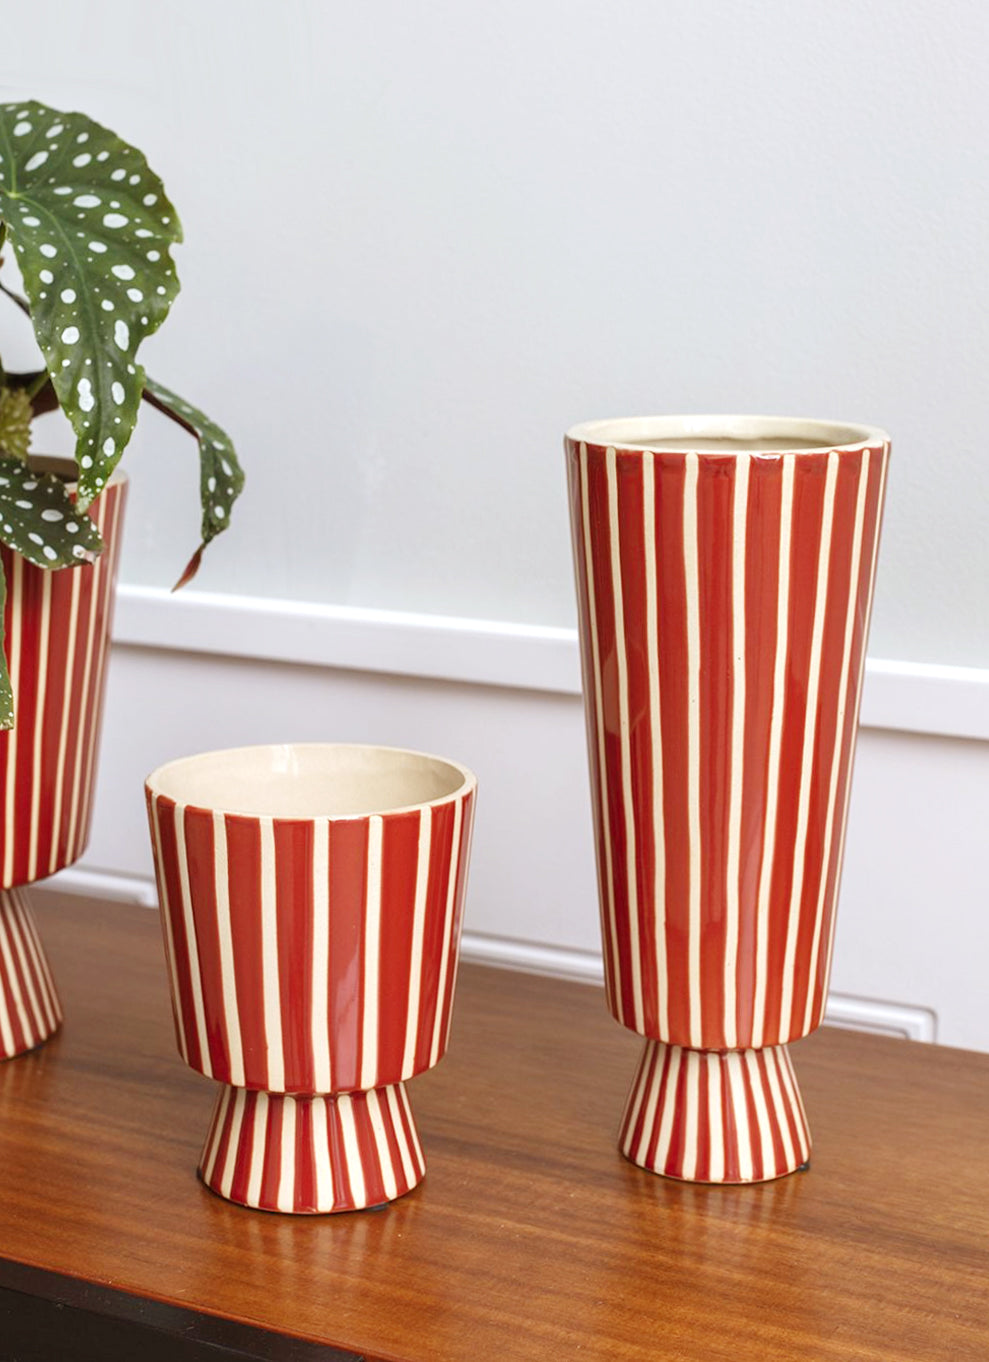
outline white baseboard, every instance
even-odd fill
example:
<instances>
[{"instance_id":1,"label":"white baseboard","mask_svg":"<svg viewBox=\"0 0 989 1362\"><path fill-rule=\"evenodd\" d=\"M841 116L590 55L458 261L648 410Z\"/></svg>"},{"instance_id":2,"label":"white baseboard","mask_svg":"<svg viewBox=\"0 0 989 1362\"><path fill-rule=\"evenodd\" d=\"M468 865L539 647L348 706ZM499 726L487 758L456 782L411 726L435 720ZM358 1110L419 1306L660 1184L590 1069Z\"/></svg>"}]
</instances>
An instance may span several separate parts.
<instances>
[{"instance_id":1,"label":"white baseboard","mask_svg":"<svg viewBox=\"0 0 989 1362\"><path fill-rule=\"evenodd\" d=\"M505 938L465 930L462 940L462 958L466 961L603 987L603 965L600 953ZM930 1009L832 993L828 998L824 1024L925 1042L936 1041L936 1016ZM154 880L77 866L62 871L40 887L85 897L96 897L157 909L158 903Z\"/></svg>"},{"instance_id":2,"label":"white baseboard","mask_svg":"<svg viewBox=\"0 0 989 1362\"><path fill-rule=\"evenodd\" d=\"M184 651L573 694L581 692L577 634L574 629L192 591L175 594L160 588L123 584L118 590L114 634L116 644L172 651ZM860 720L865 727L989 740L989 670L869 659Z\"/></svg>"},{"instance_id":3,"label":"white baseboard","mask_svg":"<svg viewBox=\"0 0 989 1362\"><path fill-rule=\"evenodd\" d=\"M76 865L63 870L36 886L39 891L52 890L82 897L88 897L133 904L137 906L158 910L157 887L152 879L106 871L89 869L84 866Z\"/></svg>"},{"instance_id":4,"label":"white baseboard","mask_svg":"<svg viewBox=\"0 0 989 1362\"><path fill-rule=\"evenodd\" d=\"M511 940L464 932L461 952L464 959L487 965L603 986L603 960L597 953ZM828 998L824 1020L826 1025L930 1043L936 1041L936 1015L929 1009L833 993Z\"/></svg>"},{"instance_id":5,"label":"white baseboard","mask_svg":"<svg viewBox=\"0 0 989 1362\"><path fill-rule=\"evenodd\" d=\"M467 961L502 968L601 986L604 982L603 963L600 953L568 947L553 946L464 931L462 939L462 957Z\"/></svg>"},{"instance_id":6,"label":"white baseboard","mask_svg":"<svg viewBox=\"0 0 989 1362\"><path fill-rule=\"evenodd\" d=\"M865 1031L932 1044L937 1038L937 1017L933 1010L917 1006L897 1004L840 994L829 993L824 1024L841 1028Z\"/></svg>"}]
</instances>

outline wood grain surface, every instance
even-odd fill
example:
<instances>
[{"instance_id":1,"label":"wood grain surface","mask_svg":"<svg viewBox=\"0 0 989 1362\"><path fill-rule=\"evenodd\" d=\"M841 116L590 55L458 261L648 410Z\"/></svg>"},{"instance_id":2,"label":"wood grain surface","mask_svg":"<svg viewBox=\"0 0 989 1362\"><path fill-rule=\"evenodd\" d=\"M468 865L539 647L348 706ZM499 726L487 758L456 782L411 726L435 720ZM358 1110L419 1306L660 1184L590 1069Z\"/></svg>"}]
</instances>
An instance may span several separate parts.
<instances>
[{"instance_id":1,"label":"wood grain surface","mask_svg":"<svg viewBox=\"0 0 989 1362\"><path fill-rule=\"evenodd\" d=\"M510 1362L561 1358L827 1362L987 1362L989 1347L989 1057L828 1029L793 1047L815 1143L810 1172L750 1188L709 1188L664 1181L621 1160L615 1134L640 1043L611 1022L598 989L476 967L462 968L450 1052L439 1068L409 1085L428 1164L423 1186L382 1211L305 1219L243 1210L212 1196L194 1177L214 1095L214 1085L184 1069L175 1050L157 917L146 910L38 895L39 920L62 990L67 1026L49 1045L0 1068L0 1287L55 1296L59 1275L77 1280L90 1310L158 1309L160 1321L205 1316L215 1331L227 1320L272 1331L257 1356L310 1356L281 1335L388 1362Z\"/></svg>"}]
</instances>

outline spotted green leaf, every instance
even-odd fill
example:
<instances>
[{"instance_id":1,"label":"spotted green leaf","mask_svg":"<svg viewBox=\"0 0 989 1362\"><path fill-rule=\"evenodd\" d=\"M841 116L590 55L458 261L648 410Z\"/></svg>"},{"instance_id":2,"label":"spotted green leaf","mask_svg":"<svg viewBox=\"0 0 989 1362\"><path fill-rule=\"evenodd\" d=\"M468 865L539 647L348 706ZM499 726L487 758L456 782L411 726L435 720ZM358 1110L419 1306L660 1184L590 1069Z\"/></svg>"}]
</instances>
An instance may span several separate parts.
<instances>
[{"instance_id":1,"label":"spotted green leaf","mask_svg":"<svg viewBox=\"0 0 989 1362\"><path fill-rule=\"evenodd\" d=\"M51 569L69 567L94 560L104 547L96 525L71 497L64 481L53 474L36 472L18 458L0 455L0 540L37 566Z\"/></svg>"},{"instance_id":2,"label":"spotted green leaf","mask_svg":"<svg viewBox=\"0 0 989 1362\"><path fill-rule=\"evenodd\" d=\"M69 567L91 561L103 550L104 545L95 524L73 501L64 481L55 475L36 472L18 458L0 454L0 540L39 567L53 569ZM0 731L14 727L14 702L4 649L3 612L6 588L5 575L0 564Z\"/></svg>"},{"instance_id":3,"label":"spotted green leaf","mask_svg":"<svg viewBox=\"0 0 989 1362\"><path fill-rule=\"evenodd\" d=\"M198 441L200 462L200 495L202 508L201 543L176 584L175 590L184 585L196 574L206 545L227 527L233 504L244 486L244 475L229 436L203 413L176 394L150 378L145 379L145 395L150 402L192 433Z\"/></svg>"},{"instance_id":4,"label":"spotted green leaf","mask_svg":"<svg viewBox=\"0 0 989 1362\"><path fill-rule=\"evenodd\" d=\"M168 248L182 237L177 214L142 154L112 132L80 113L60 113L34 101L0 105L0 213L16 251L35 331L60 404L72 423L76 438L79 506L85 507L102 489L131 437L146 376L135 358L141 341L161 325L180 287Z\"/></svg>"}]
</instances>

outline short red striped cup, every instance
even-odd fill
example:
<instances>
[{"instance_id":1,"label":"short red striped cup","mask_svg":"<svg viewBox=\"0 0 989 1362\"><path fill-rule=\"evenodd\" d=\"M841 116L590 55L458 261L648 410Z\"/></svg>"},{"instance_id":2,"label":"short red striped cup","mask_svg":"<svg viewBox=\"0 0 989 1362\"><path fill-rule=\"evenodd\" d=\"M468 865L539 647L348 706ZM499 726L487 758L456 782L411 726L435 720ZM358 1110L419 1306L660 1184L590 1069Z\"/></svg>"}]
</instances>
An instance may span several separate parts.
<instances>
[{"instance_id":1,"label":"short red striped cup","mask_svg":"<svg viewBox=\"0 0 989 1362\"><path fill-rule=\"evenodd\" d=\"M712 1182L749 1182L776 1177L807 1163L811 1141L785 1044L818 1027L826 1000L852 765L889 451L888 437L876 428L765 417L662 417L591 423L569 431L566 441L607 992L615 1019L648 1039L625 1115L619 1144L631 1161L669 1176Z\"/></svg>"},{"instance_id":2,"label":"short red striped cup","mask_svg":"<svg viewBox=\"0 0 989 1362\"><path fill-rule=\"evenodd\" d=\"M208 1188L233 1201L260 1209L310 1213L358 1209L392 1200L413 1188L425 1174L423 1157L404 1082L436 1064L446 1050L454 993L476 788L475 776L455 762L405 750L353 745L305 744L234 749L177 759L149 776L146 790L178 1047L188 1065L223 1084L198 1170Z\"/></svg>"}]
</instances>

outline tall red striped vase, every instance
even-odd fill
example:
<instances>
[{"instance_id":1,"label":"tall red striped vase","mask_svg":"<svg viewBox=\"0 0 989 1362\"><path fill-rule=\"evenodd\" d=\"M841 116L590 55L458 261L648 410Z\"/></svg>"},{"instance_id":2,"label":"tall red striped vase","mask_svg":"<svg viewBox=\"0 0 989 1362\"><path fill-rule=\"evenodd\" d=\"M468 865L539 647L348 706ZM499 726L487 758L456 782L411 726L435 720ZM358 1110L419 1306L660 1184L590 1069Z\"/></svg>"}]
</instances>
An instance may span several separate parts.
<instances>
[{"instance_id":1,"label":"tall red striped vase","mask_svg":"<svg viewBox=\"0 0 989 1362\"><path fill-rule=\"evenodd\" d=\"M410 1191L424 1176L424 1158L404 1083L437 1063L448 1045L476 790L475 777L457 763L399 749L327 744L238 748L172 761L149 776L146 791L178 1048L187 1065L222 1084L198 1173L211 1190L236 1203L266 1210L302 1213L345 1211L381 1204Z\"/></svg>"},{"instance_id":2,"label":"tall red striped vase","mask_svg":"<svg viewBox=\"0 0 989 1362\"><path fill-rule=\"evenodd\" d=\"M819 1026L826 1000L852 765L889 451L888 437L876 428L762 417L673 417L591 423L570 430L566 442L608 1006L618 1022L648 1039L622 1122L619 1147L630 1160L657 1173L688 1180L743 1183L772 1179L805 1165L811 1152L808 1128L786 1046Z\"/></svg>"},{"instance_id":3,"label":"tall red striped vase","mask_svg":"<svg viewBox=\"0 0 989 1362\"><path fill-rule=\"evenodd\" d=\"M4 546L0 550L7 591L4 613L4 644L14 693L15 726L0 734L0 1058L9 1058L38 1046L58 1029L62 1019L61 1006L26 895L18 888L45 877L74 862L84 851L89 839L113 606L126 492L126 477L118 471L89 511L107 546L95 563L54 571L38 568Z\"/></svg>"}]
</instances>

